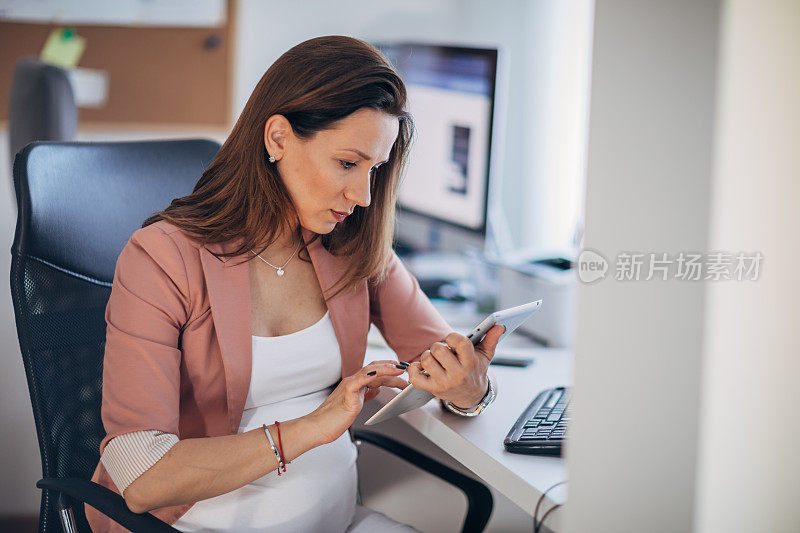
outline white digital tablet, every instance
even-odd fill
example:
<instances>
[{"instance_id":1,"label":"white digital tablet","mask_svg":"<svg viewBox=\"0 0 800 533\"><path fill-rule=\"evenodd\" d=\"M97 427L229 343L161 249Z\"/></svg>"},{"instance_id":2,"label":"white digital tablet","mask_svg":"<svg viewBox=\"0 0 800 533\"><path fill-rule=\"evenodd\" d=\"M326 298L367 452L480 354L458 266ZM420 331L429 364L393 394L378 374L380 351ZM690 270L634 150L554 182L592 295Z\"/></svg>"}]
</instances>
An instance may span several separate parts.
<instances>
[{"instance_id":1,"label":"white digital tablet","mask_svg":"<svg viewBox=\"0 0 800 533\"><path fill-rule=\"evenodd\" d=\"M502 325L506 328L498 342L512 332L542 306L542 299L522 305L492 313L476 326L467 336L472 341L473 345L479 344L490 329L495 325ZM364 423L367 425L372 425L420 407L424 405L435 396L429 392L409 385Z\"/></svg>"}]
</instances>

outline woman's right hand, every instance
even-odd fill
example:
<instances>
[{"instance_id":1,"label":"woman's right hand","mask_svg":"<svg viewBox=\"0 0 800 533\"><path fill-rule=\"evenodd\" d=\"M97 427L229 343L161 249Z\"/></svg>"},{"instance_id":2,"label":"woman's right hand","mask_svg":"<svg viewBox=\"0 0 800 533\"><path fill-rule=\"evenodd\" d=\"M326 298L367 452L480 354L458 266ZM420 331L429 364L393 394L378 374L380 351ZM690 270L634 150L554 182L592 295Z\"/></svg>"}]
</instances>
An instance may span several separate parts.
<instances>
[{"instance_id":1,"label":"woman's right hand","mask_svg":"<svg viewBox=\"0 0 800 533\"><path fill-rule=\"evenodd\" d=\"M338 385L319 407L307 416L314 426L316 432L322 440L322 444L332 442L344 433L352 424L363 407L365 395L369 387L390 386L402 389L408 386L408 382L398 376L406 370L396 367L396 361L375 361L364 367L354 374L342 379Z\"/></svg>"}]
</instances>

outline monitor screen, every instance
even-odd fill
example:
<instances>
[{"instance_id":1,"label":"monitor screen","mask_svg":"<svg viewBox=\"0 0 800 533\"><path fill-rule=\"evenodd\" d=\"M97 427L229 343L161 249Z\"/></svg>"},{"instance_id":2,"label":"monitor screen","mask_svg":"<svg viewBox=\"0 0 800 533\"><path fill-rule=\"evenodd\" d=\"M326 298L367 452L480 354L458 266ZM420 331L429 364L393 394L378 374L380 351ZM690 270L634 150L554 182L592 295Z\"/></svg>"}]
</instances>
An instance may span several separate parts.
<instances>
[{"instance_id":1,"label":"monitor screen","mask_svg":"<svg viewBox=\"0 0 800 533\"><path fill-rule=\"evenodd\" d=\"M414 118L416 134L404 180L399 192L398 205L402 209L478 232L485 232L497 58L497 50L410 44L378 45L381 50L394 64L406 84L409 100L409 109Z\"/></svg>"}]
</instances>

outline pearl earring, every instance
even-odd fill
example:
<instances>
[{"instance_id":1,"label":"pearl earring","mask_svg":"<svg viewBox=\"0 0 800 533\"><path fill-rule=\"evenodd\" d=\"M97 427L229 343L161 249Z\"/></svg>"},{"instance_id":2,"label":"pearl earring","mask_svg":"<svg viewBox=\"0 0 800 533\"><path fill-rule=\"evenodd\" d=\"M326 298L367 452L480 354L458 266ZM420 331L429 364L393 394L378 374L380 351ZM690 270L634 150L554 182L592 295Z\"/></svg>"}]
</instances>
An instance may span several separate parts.
<instances>
[{"instance_id":1,"label":"pearl earring","mask_svg":"<svg viewBox=\"0 0 800 533\"><path fill-rule=\"evenodd\" d=\"M275 163L276 160L274 156L270 155L268 160L269 160L270 163Z\"/></svg>"}]
</instances>

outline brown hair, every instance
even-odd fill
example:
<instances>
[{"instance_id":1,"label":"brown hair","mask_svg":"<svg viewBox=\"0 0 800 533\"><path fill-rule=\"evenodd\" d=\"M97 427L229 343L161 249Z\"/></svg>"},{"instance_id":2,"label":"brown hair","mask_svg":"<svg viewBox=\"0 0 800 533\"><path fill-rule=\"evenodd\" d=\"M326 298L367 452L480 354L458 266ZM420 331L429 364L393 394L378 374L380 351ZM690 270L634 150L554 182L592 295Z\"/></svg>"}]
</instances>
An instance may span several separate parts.
<instances>
[{"instance_id":1,"label":"brown hair","mask_svg":"<svg viewBox=\"0 0 800 533\"><path fill-rule=\"evenodd\" d=\"M142 228L159 220L166 220L191 234L194 239L203 245L240 237L244 240L238 249L223 255L228 257L242 254L251 249L264 251L296 218L290 197L275 166L267 163L267 154L263 138L265 124L270 115L281 114L289 121L296 136L309 138L361 108L373 108L398 117L400 128L387 162L376 169L371 182L371 205L367 208L356 206L354 211L330 233L321 236L323 246L334 255L349 256L349 267L335 285L338 292L352 288L365 280L381 278L390 253L394 226L396 196L401 172L407 157L413 130L412 118L406 111L406 90L403 82L389 62L376 48L361 40L342 36L328 36L308 40L288 50L267 70L255 88L226 141L196 184L190 195L174 199L169 207L144 221ZM304 260L311 261L305 248ZM250 261L256 256L248 254Z\"/></svg>"}]
</instances>

